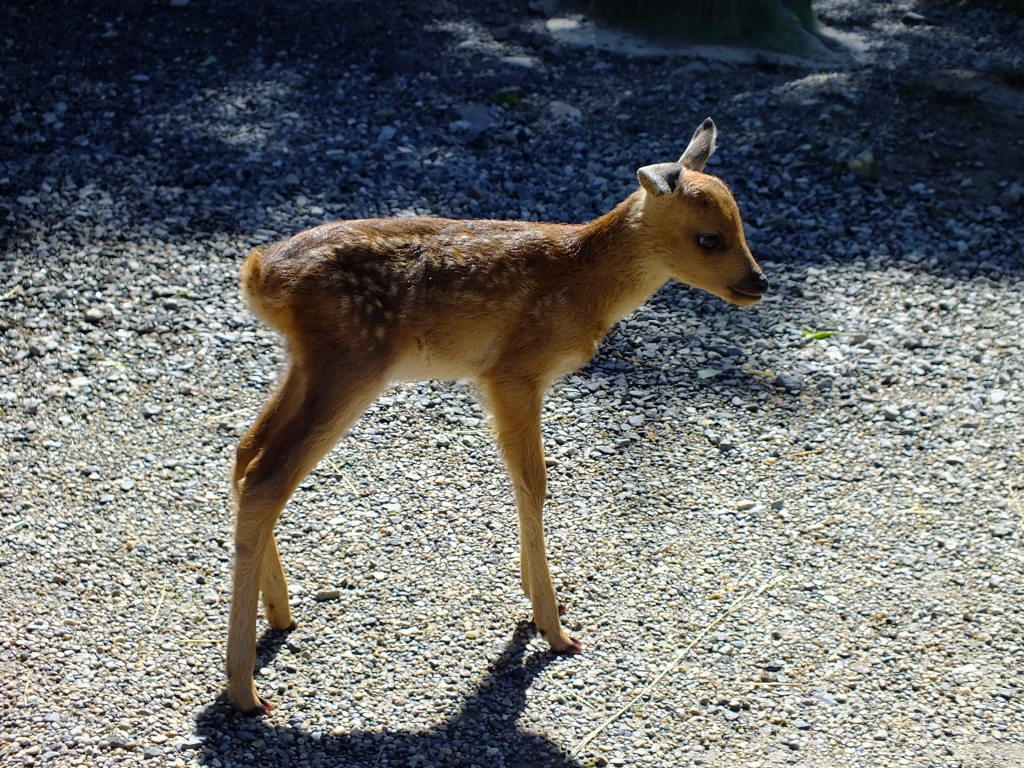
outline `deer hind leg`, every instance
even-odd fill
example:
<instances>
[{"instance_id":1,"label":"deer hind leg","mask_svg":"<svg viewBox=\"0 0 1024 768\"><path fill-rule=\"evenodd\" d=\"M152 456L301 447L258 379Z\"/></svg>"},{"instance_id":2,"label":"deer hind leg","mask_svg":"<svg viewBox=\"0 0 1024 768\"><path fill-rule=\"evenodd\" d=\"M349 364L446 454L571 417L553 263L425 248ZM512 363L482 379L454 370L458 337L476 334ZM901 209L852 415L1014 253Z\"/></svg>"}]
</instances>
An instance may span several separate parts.
<instances>
[{"instance_id":1,"label":"deer hind leg","mask_svg":"<svg viewBox=\"0 0 1024 768\"><path fill-rule=\"evenodd\" d=\"M579 653L582 646L566 633L559 619L559 609L547 561L542 516L546 487L546 471L541 433L542 390L538 383L517 377L491 377L484 380L483 385L493 415L499 446L505 457L514 487L519 521L521 581L533 608L535 625L556 652Z\"/></svg>"},{"instance_id":2,"label":"deer hind leg","mask_svg":"<svg viewBox=\"0 0 1024 768\"><path fill-rule=\"evenodd\" d=\"M260 437L245 446L251 453L242 472L236 471L235 491L237 500L234 575L227 648L228 696L242 712L255 713L265 708L253 685L258 601L261 588L272 626L292 624L287 601L287 587L272 531L283 507L300 482L374 399L384 384L384 371L352 373L366 363L347 361L347 368L339 365L306 371L304 377L291 373L275 400L280 402L277 409L266 408L251 433Z\"/></svg>"},{"instance_id":3,"label":"deer hind leg","mask_svg":"<svg viewBox=\"0 0 1024 768\"><path fill-rule=\"evenodd\" d=\"M293 416L302 403L305 390L304 378L301 369L297 366L289 370L281 387L267 402L257 420L241 439L238 446L233 470L232 487L236 502L240 497L241 483L250 464L265 447L271 435ZM292 630L295 625L291 616L286 580L280 560L275 538L272 532L264 555L260 584L266 617L271 627L277 630Z\"/></svg>"}]
</instances>

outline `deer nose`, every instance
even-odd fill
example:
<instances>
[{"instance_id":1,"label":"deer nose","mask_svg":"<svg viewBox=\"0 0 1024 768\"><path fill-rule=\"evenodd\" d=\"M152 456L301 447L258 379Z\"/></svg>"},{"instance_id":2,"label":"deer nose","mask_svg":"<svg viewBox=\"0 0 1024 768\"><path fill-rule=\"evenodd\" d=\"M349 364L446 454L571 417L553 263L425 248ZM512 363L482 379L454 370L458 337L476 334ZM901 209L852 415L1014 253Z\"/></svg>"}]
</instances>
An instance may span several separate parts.
<instances>
[{"instance_id":1,"label":"deer nose","mask_svg":"<svg viewBox=\"0 0 1024 768\"><path fill-rule=\"evenodd\" d=\"M758 294L764 294L769 290L770 284L764 273L757 273L753 278L751 282L752 287L755 287Z\"/></svg>"}]
</instances>

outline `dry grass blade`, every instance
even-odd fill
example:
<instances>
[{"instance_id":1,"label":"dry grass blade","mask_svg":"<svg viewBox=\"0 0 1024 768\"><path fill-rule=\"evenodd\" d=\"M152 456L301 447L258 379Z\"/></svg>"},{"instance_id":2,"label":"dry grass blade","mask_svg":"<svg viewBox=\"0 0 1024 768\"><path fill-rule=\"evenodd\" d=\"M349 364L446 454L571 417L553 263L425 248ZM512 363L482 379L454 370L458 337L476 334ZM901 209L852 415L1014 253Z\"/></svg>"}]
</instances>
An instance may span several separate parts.
<instances>
[{"instance_id":1,"label":"dry grass blade","mask_svg":"<svg viewBox=\"0 0 1024 768\"><path fill-rule=\"evenodd\" d=\"M149 623L150 625L154 624L159 615L166 593L166 585L161 590L157 603Z\"/></svg>"},{"instance_id":2,"label":"dry grass blade","mask_svg":"<svg viewBox=\"0 0 1024 768\"><path fill-rule=\"evenodd\" d=\"M1024 528L1024 504L1022 504L1014 488L1014 484L1010 483L1010 498L1020 517L1017 524L1017 528Z\"/></svg>"},{"instance_id":3,"label":"dry grass blade","mask_svg":"<svg viewBox=\"0 0 1024 768\"><path fill-rule=\"evenodd\" d=\"M19 520L6 527L1 531L0 530L0 535L4 535L8 533L13 532L28 524L28 520Z\"/></svg>"},{"instance_id":4,"label":"dry grass blade","mask_svg":"<svg viewBox=\"0 0 1024 768\"><path fill-rule=\"evenodd\" d=\"M577 746L570 752L565 761L567 762L578 754L605 729L633 707L639 701L649 695L665 676L678 667L698 643L703 639L730 615L740 608L752 602L770 588L781 582L784 577L779 577L746 594L735 601L691 640L640 693L636 695L595 729L585 736Z\"/></svg>"}]
</instances>

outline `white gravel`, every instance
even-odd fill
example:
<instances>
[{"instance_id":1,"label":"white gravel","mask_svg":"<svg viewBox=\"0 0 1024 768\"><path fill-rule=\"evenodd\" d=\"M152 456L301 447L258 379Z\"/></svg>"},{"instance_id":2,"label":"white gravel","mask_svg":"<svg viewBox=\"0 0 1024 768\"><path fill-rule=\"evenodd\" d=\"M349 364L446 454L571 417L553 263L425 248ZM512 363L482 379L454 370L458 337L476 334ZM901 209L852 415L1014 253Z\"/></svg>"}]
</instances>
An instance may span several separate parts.
<instances>
[{"instance_id":1,"label":"white gravel","mask_svg":"<svg viewBox=\"0 0 1024 768\"><path fill-rule=\"evenodd\" d=\"M158 7L124 2L86 17L13 5L0 88L5 118L0 134L0 606L9 624L0 643L0 757L13 765L551 766L654 678L734 600L771 580L774 586L722 622L646 698L607 727L570 765L1010 766L1024 764L1022 368L1024 105L1006 77L1023 67L1024 31L1019 17L946 5L927 8L931 26L900 22L911 3L821 2L828 22L869 40L872 62L834 72L676 59L635 60L553 44L541 31L545 17L520 2L494 7L465 0L436 6L297 3L259 11L237 2ZM677 157L693 124L710 113L720 127L720 152L708 168L733 186L773 292L750 312L673 284L612 331L593 363L556 385L544 417L551 492L547 512L551 565L583 656L554 658L525 625L511 492L480 409L466 386L424 383L390 390L295 494L277 529L299 629L261 639L258 686L277 708L265 720L241 720L220 700L232 538L226 479L233 450L284 364L281 347L238 303L236 271L247 248L333 217L422 214L580 220L607 208L634 187L637 166Z\"/></svg>"}]
</instances>

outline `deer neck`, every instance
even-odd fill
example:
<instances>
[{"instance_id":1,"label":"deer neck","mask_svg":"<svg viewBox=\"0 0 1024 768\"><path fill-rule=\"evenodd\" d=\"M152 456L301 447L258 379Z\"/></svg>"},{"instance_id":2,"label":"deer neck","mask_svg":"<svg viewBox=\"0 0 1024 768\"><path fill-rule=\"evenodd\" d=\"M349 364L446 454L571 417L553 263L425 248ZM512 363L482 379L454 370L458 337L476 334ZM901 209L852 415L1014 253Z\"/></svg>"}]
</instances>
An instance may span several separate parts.
<instances>
[{"instance_id":1,"label":"deer neck","mask_svg":"<svg viewBox=\"0 0 1024 768\"><path fill-rule=\"evenodd\" d=\"M588 283L582 287L589 299L588 303L602 333L641 305L666 283L671 275L660 265L646 242L645 225L642 214L643 192L639 190L608 213L579 227L577 247L579 258L590 263L591 267L587 274Z\"/></svg>"}]
</instances>

